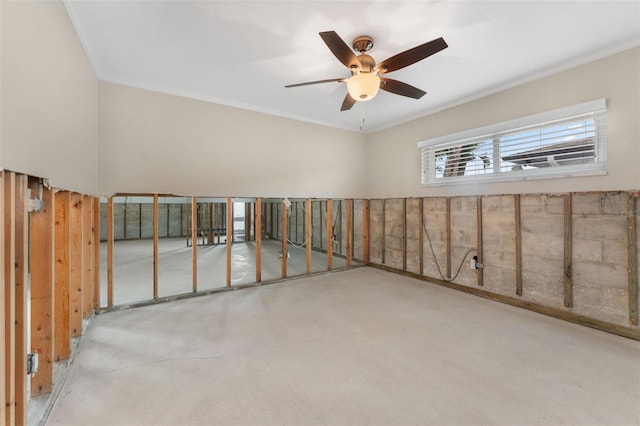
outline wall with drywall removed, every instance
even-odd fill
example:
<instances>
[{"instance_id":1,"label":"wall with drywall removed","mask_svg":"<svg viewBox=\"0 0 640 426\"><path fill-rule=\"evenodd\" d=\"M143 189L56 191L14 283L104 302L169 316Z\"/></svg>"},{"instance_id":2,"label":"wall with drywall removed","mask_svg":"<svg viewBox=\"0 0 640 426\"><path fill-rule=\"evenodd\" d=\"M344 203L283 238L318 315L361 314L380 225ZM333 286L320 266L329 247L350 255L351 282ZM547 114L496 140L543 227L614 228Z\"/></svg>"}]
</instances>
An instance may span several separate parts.
<instances>
[{"instance_id":1,"label":"wall with drywall removed","mask_svg":"<svg viewBox=\"0 0 640 426\"><path fill-rule=\"evenodd\" d=\"M614 55L470 102L370 135L367 141L367 196L374 198L457 195L526 193L569 191L614 190L636 189L640 187L640 174L637 167L640 162L640 126L638 120L640 116L640 48L634 48ZM443 186L422 187L420 182L421 174L420 152L416 146L417 142L602 98L606 98L608 110L608 174L604 176L581 177L493 183L460 183Z\"/></svg>"},{"instance_id":2,"label":"wall with drywall removed","mask_svg":"<svg viewBox=\"0 0 640 426\"><path fill-rule=\"evenodd\" d=\"M180 195L250 197L328 197L352 196L364 193L365 182L364 177L365 135L234 108L103 82L99 83L99 186L101 194L126 193L168 193Z\"/></svg>"},{"instance_id":3,"label":"wall with drywall removed","mask_svg":"<svg viewBox=\"0 0 640 426\"><path fill-rule=\"evenodd\" d=\"M62 2L58 1L1 1L1 44L0 48L1 70L0 74L2 91L0 114L0 166L8 170L50 179L51 184L56 187L91 194L97 194L97 81Z\"/></svg>"},{"instance_id":4,"label":"wall with drywall removed","mask_svg":"<svg viewBox=\"0 0 640 426\"><path fill-rule=\"evenodd\" d=\"M371 263L398 271L405 271L441 282L446 281L510 303L580 319L582 323L599 322L612 330L619 327L638 331L638 305L640 301L637 278L640 273L640 217L637 191L595 192L439 197L371 200ZM477 255L484 268L478 270L471 269L471 258Z\"/></svg>"}]
</instances>

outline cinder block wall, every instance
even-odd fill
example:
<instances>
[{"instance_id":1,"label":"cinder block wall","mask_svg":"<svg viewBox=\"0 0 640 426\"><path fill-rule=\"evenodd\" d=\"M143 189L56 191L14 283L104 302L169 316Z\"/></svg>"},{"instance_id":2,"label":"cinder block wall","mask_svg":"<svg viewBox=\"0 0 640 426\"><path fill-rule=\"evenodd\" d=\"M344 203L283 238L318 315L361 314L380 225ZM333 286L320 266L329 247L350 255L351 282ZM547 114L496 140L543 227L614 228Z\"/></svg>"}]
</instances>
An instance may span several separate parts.
<instances>
[{"instance_id":1,"label":"cinder block wall","mask_svg":"<svg viewBox=\"0 0 640 426\"><path fill-rule=\"evenodd\" d=\"M588 193L468 196L370 200L370 263L394 270L412 273L444 283L449 281L461 267L459 275L450 282L479 294L553 314L567 313L567 319L611 325L613 329L623 328L637 331L639 295L636 282L640 269L640 215L638 211L638 192L620 191ZM478 271L471 269L472 256L479 256L484 268ZM635 268L635 276L628 271Z\"/></svg>"}]
</instances>

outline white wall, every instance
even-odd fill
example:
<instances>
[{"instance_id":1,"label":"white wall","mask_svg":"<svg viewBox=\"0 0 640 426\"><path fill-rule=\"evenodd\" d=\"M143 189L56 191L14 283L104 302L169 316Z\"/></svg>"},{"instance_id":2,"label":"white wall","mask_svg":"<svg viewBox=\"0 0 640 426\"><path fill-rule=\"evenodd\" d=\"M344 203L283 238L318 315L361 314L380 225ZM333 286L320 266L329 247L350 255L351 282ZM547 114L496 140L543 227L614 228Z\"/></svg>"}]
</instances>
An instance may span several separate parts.
<instances>
[{"instance_id":1,"label":"white wall","mask_svg":"<svg viewBox=\"0 0 640 426\"><path fill-rule=\"evenodd\" d=\"M367 167L368 197L436 196L605 190L640 189L640 48L634 48L606 58L504 91L401 125L369 135L367 147ZM419 141L559 108L605 97L608 105L608 175L518 182L458 184L434 187L421 187L420 155L415 143Z\"/></svg>"},{"instance_id":2,"label":"white wall","mask_svg":"<svg viewBox=\"0 0 640 426\"><path fill-rule=\"evenodd\" d=\"M306 197L358 197L364 195L364 176L365 135L199 101L103 82L99 82L99 191L104 195L119 193L169 193L179 195L217 196Z\"/></svg>"},{"instance_id":3,"label":"white wall","mask_svg":"<svg viewBox=\"0 0 640 426\"><path fill-rule=\"evenodd\" d=\"M0 76L2 90L0 120L0 166L5 169L40 177L49 178L53 186L89 194L97 194L97 82L62 2L58 1L8 1L0 0L1 38L0 46L1 62Z\"/></svg>"}]
</instances>

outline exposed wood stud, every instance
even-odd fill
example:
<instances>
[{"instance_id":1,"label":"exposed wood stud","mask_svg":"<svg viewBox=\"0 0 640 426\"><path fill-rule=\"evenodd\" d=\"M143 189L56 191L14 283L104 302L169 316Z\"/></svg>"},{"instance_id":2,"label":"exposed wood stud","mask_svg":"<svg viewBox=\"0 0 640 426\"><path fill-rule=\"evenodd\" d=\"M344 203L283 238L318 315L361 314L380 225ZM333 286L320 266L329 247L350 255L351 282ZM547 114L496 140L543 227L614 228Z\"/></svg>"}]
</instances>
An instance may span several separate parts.
<instances>
[{"instance_id":1,"label":"exposed wood stud","mask_svg":"<svg viewBox=\"0 0 640 426\"><path fill-rule=\"evenodd\" d=\"M331 270L333 266L333 203L333 199L327 199L326 204L326 216L327 224L326 228L327 236L327 270Z\"/></svg>"},{"instance_id":2,"label":"exposed wood stud","mask_svg":"<svg viewBox=\"0 0 640 426\"><path fill-rule=\"evenodd\" d=\"M519 194L514 194L515 220L515 238L516 282L516 295L522 296L523 292L522 284L523 280L522 267L522 237L521 214L521 200Z\"/></svg>"},{"instance_id":3,"label":"exposed wood stud","mask_svg":"<svg viewBox=\"0 0 640 426\"><path fill-rule=\"evenodd\" d=\"M54 334L55 350L54 357L55 361L63 360L69 358L71 350L71 342L69 316L69 289L70 267L69 257L70 249L70 202L71 198L69 192L63 191L55 194L55 275L55 292L54 299L55 303L54 318L55 327Z\"/></svg>"},{"instance_id":4,"label":"exposed wood stud","mask_svg":"<svg viewBox=\"0 0 640 426\"><path fill-rule=\"evenodd\" d=\"M419 274L422 275L424 274L424 246L423 248L424 242L424 199L420 197L419 202L419 208L420 220L419 227L420 225L419 236Z\"/></svg>"},{"instance_id":5,"label":"exposed wood stud","mask_svg":"<svg viewBox=\"0 0 640 426\"><path fill-rule=\"evenodd\" d=\"M54 329L54 229L55 200L52 189L43 188L42 193L43 209L38 212L32 212L30 218L30 256L31 286L31 348L39 353L39 362L38 373L31 378L31 397L51 392L54 355L53 335Z\"/></svg>"},{"instance_id":6,"label":"exposed wood stud","mask_svg":"<svg viewBox=\"0 0 640 426\"><path fill-rule=\"evenodd\" d=\"M90 318L93 312L93 291L94 287L93 282L94 277L93 270L93 266L94 258L93 254L92 225L92 216L93 218L91 197L87 196L83 196L82 209L83 218L82 223L83 244L82 265L82 278L83 318L86 319Z\"/></svg>"},{"instance_id":7,"label":"exposed wood stud","mask_svg":"<svg viewBox=\"0 0 640 426\"><path fill-rule=\"evenodd\" d=\"M451 279L452 275L452 240L451 213L451 198L447 196L446 201L446 274L448 279Z\"/></svg>"},{"instance_id":8,"label":"exposed wood stud","mask_svg":"<svg viewBox=\"0 0 640 426\"><path fill-rule=\"evenodd\" d=\"M191 229L190 229L192 245L192 289L193 293L197 293L198 283L197 250L198 241L197 230L197 197L192 197L191 200Z\"/></svg>"},{"instance_id":9,"label":"exposed wood stud","mask_svg":"<svg viewBox=\"0 0 640 426\"><path fill-rule=\"evenodd\" d=\"M482 196L478 196L477 199L477 254L479 263L483 263L484 259L483 254L483 223L482 200ZM485 269L481 268L476 270L477 276L477 285L481 287L484 285L484 276L483 271Z\"/></svg>"},{"instance_id":10,"label":"exposed wood stud","mask_svg":"<svg viewBox=\"0 0 640 426\"><path fill-rule=\"evenodd\" d=\"M27 308L28 298L27 282L28 234L27 194L28 180L26 175L16 175L15 208L15 330L15 425L27 424L27 385L26 364L28 348L28 340L27 336L28 328Z\"/></svg>"},{"instance_id":11,"label":"exposed wood stud","mask_svg":"<svg viewBox=\"0 0 640 426\"><path fill-rule=\"evenodd\" d=\"M159 199L158 194L154 194L153 197L153 299L157 300L159 293L159 234Z\"/></svg>"},{"instance_id":12,"label":"exposed wood stud","mask_svg":"<svg viewBox=\"0 0 640 426\"><path fill-rule=\"evenodd\" d=\"M113 300L114 256L114 222L113 197L109 197L107 203L107 308L113 308Z\"/></svg>"},{"instance_id":13,"label":"exposed wood stud","mask_svg":"<svg viewBox=\"0 0 640 426\"><path fill-rule=\"evenodd\" d=\"M353 259L353 207L354 203L353 199L345 199L346 207L346 235L347 239L346 244L346 263L347 267L351 267Z\"/></svg>"},{"instance_id":14,"label":"exposed wood stud","mask_svg":"<svg viewBox=\"0 0 640 426\"><path fill-rule=\"evenodd\" d=\"M629 323L633 326L638 326L638 272L636 260L637 258L636 235L636 218L637 214L636 203L636 195L629 192L627 202L627 235L628 257L628 287L629 309Z\"/></svg>"},{"instance_id":15,"label":"exposed wood stud","mask_svg":"<svg viewBox=\"0 0 640 426\"><path fill-rule=\"evenodd\" d=\"M274 233L274 203L272 202L270 203L269 204L269 232L270 238L276 238L275 234Z\"/></svg>"},{"instance_id":16,"label":"exposed wood stud","mask_svg":"<svg viewBox=\"0 0 640 426\"><path fill-rule=\"evenodd\" d=\"M287 241L288 237L287 228L288 224L287 217L287 208L283 200L281 204L281 228L282 226L281 235L282 233L281 241L282 245L281 250L281 274L282 278L286 278L287 274Z\"/></svg>"},{"instance_id":17,"label":"exposed wood stud","mask_svg":"<svg viewBox=\"0 0 640 426\"><path fill-rule=\"evenodd\" d=\"M563 276L564 296L564 307L573 307L573 293L572 270L572 203L571 194L566 194L564 197L564 272Z\"/></svg>"},{"instance_id":18,"label":"exposed wood stud","mask_svg":"<svg viewBox=\"0 0 640 426\"><path fill-rule=\"evenodd\" d=\"M226 286L229 287L231 286L231 276L232 272L231 267L232 253L233 231L233 201L231 197L227 197L226 202Z\"/></svg>"},{"instance_id":19,"label":"exposed wood stud","mask_svg":"<svg viewBox=\"0 0 640 426\"><path fill-rule=\"evenodd\" d=\"M256 198L254 206L254 237L255 243L256 279L256 283L261 283L261 272L262 268L261 255L262 227L262 202L261 198Z\"/></svg>"},{"instance_id":20,"label":"exposed wood stud","mask_svg":"<svg viewBox=\"0 0 640 426\"><path fill-rule=\"evenodd\" d=\"M244 220L245 242L246 242L250 241L251 237L251 203L244 203L245 212L244 216L245 216Z\"/></svg>"},{"instance_id":21,"label":"exposed wood stud","mask_svg":"<svg viewBox=\"0 0 640 426\"><path fill-rule=\"evenodd\" d=\"M322 248L323 236L326 219L326 202L320 201L319 202L319 236L319 244L320 248ZM325 221L323 221L323 212L325 217ZM324 203L324 208L323 206Z\"/></svg>"},{"instance_id":22,"label":"exposed wood stud","mask_svg":"<svg viewBox=\"0 0 640 426\"><path fill-rule=\"evenodd\" d=\"M2 345L0 351L0 370L4 379L0 384L0 406L5 407L4 411L0 409L0 425L15 425L15 386L16 372L15 368L16 354L15 350L16 342L16 330L14 325L16 321L16 314L15 257L15 241L16 237L15 228L15 200L16 196L15 173L5 171L0 173L0 233L4 243L0 246L0 250L3 260L0 264L0 341Z\"/></svg>"},{"instance_id":23,"label":"exposed wood stud","mask_svg":"<svg viewBox=\"0 0 640 426\"><path fill-rule=\"evenodd\" d=\"M69 259L70 259L70 332L72 337L78 337L82 335L83 327L83 259L84 246L83 241L83 195L76 193L71 193L70 222L71 243ZM113 227L113 220L111 224Z\"/></svg>"},{"instance_id":24,"label":"exposed wood stud","mask_svg":"<svg viewBox=\"0 0 640 426\"><path fill-rule=\"evenodd\" d=\"M402 202L402 227L403 231L402 244L402 269L407 271L407 199L403 197Z\"/></svg>"},{"instance_id":25,"label":"exposed wood stud","mask_svg":"<svg viewBox=\"0 0 640 426\"><path fill-rule=\"evenodd\" d=\"M365 264L368 264L370 260L370 202L367 198L367 200L363 200L362 219L362 234L363 260Z\"/></svg>"},{"instance_id":26,"label":"exposed wood stud","mask_svg":"<svg viewBox=\"0 0 640 426\"><path fill-rule=\"evenodd\" d=\"M386 199L382 199L381 222L381 264L385 265L386 255L386 227Z\"/></svg>"},{"instance_id":27,"label":"exposed wood stud","mask_svg":"<svg viewBox=\"0 0 640 426\"><path fill-rule=\"evenodd\" d=\"M100 294L101 296L100 287L100 250L101 246L100 227L100 197L93 197L92 207L93 219L92 223L93 229L92 237L93 243L93 288L94 312L97 312L100 308Z\"/></svg>"},{"instance_id":28,"label":"exposed wood stud","mask_svg":"<svg viewBox=\"0 0 640 426\"><path fill-rule=\"evenodd\" d=\"M305 237L306 247L305 245L306 253L306 272L309 276L312 272L312 240L311 242L312 234L312 203L309 197L305 202Z\"/></svg>"}]
</instances>

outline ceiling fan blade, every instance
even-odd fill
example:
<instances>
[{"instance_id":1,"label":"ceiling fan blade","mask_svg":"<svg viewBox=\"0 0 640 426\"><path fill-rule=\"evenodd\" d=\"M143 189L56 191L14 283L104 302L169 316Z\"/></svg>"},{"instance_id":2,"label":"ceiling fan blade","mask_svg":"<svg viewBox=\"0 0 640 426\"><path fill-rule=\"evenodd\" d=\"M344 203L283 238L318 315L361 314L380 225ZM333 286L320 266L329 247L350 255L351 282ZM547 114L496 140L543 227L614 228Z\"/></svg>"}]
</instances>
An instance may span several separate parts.
<instances>
[{"instance_id":1,"label":"ceiling fan blade","mask_svg":"<svg viewBox=\"0 0 640 426\"><path fill-rule=\"evenodd\" d=\"M290 88L303 86L319 84L333 82L346 82L347 78L336 78L334 79L330 79L315 81L300 83L296 84L286 85L285 88Z\"/></svg>"},{"instance_id":2,"label":"ceiling fan blade","mask_svg":"<svg viewBox=\"0 0 640 426\"><path fill-rule=\"evenodd\" d=\"M424 91L408 84L396 80L385 78L381 78L380 90L381 89L391 93L416 99L419 99L427 93Z\"/></svg>"},{"instance_id":3,"label":"ceiling fan blade","mask_svg":"<svg viewBox=\"0 0 640 426\"><path fill-rule=\"evenodd\" d=\"M341 111L350 110L356 102L356 100L351 97L349 93L347 93L343 101L340 112Z\"/></svg>"},{"instance_id":4,"label":"ceiling fan blade","mask_svg":"<svg viewBox=\"0 0 640 426\"><path fill-rule=\"evenodd\" d=\"M430 56L448 47L448 46L444 39L441 36L440 38L433 40L408 50L404 51L385 60L378 64L375 69L379 74L392 72L413 64Z\"/></svg>"},{"instance_id":5,"label":"ceiling fan blade","mask_svg":"<svg viewBox=\"0 0 640 426\"><path fill-rule=\"evenodd\" d=\"M361 63L349 47L340 37L335 31L328 31L318 33L331 51L338 59L342 63L348 68L356 67L361 69Z\"/></svg>"}]
</instances>

